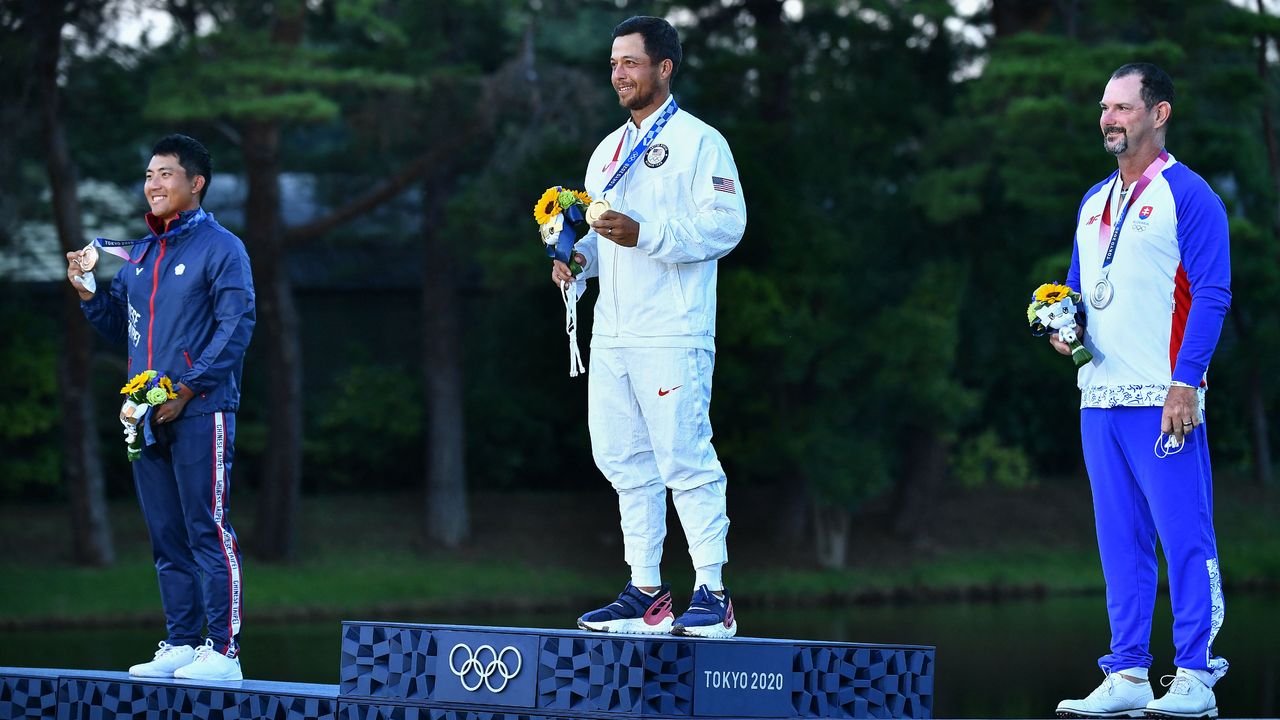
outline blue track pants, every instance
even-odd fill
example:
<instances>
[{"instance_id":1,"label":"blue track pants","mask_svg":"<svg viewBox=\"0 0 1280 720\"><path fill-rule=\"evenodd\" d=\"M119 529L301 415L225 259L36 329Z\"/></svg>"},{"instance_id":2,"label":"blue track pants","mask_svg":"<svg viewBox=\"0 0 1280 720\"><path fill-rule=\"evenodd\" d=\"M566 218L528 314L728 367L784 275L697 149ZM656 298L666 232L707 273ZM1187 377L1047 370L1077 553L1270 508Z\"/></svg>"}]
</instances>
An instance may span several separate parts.
<instances>
[{"instance_id":1,"label":"blue track pants","mask_svg":"<svg viewBox=\"0 0 1280 720\"><path fill-rule=\"evenodd\" d=\"M1154 452L1162 415L1161 407L1123 407L1107 409L1081 409L1081 430L1084 455L1092 490L1097 536L1104 576L1111 631L1111 652L1099 659L1099 666L1112 671L1152 665L1149 643L1158 576L1155 546L1158 537L1166 559L1174 622L1175 665L1193 671L1210 685L1227 672L1228 661L1213 654L1212 643L1223 621L1224 607L1212 515L1212 483L1205 424L1194 429L1181 452L1161 458Z\"/></svg>"},{"instance_id":2,"label":"blue track pants","mask_svg":"<svg viewBox=\"0 0 1280 720\"><path fill-rule=\"evenodd\" d=\"M241 557L236 537L228 518L235 415L221 412L208 415L184 416L168 424L152 427L157 442L145 448L141 458L133 463L136 490L150 536L168 632L169 644L200 645L205 629L216 650L233 658L237 653L242 611Z\"/></svg>"}]
</instances>

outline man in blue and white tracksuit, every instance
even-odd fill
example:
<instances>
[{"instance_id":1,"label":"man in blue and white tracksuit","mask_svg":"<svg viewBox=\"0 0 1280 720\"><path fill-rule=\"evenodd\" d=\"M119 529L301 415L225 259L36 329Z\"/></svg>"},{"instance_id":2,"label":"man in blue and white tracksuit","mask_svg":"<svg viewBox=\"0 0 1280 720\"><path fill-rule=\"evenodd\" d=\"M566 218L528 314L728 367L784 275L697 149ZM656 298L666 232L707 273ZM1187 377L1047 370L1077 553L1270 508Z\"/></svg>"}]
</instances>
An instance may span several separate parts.
<instances>
[{"instance_id":1,"label":"man in blue and white tracksuit","mask_svg":"<svg viewBox=\"0 0 1280 720\"><path fill-rule=\"evenodd\" d=\"M1063 717L1217 717L1216 699L1211 688L1227 671L1228 661L1214 654L1213 641L1222 624L1224 607L1212 512L1212 485L1204 406L1208 369L1231 298L1228 226L1224 205L1203 179L1163 149L1173 98L1172 80L1158 67L1144 63L1121 66L1112 76L1102 97L1100 122L1106 149L1118 157L1119 171L1089 190L1080 207L1068 285L1083 294L1087 308L1084 343L1095 359L1080 369L1082 446L1093 495L1097 535L1106 585L1112 651L1098 660L1107 678L1088 698L1062 701L1056 712ZM1147 674L1152 661L1149 643L1158 576L1155 546L1158 538L1166 559L1173 612L1176 674L1167 678L1168 693L1156 700ZM1069 355L1069 348L1055 336L1053 346Z\"/></svg>"},{"instance_id":2,"label":"man in blue and white tracksuit","mask_svg":"<svg viewBox=\"0 0 1280 720\"><path fill-rule=\"evenodd\" d=\"M229 519L230 478L244 354L255 322L255 300L250 262L242 242L199 206L212 175L210 156L201 144L185 135L170 135L155 145L143 189L151 209L145 218L152 234L117 251L127 260L108 288L97 292L96 281L80 264L90 250L68 253L68 276L79 293L86 318L108 339L126 345L130 376L152 369L172 379L178 396L144 414L140 435L146 440L141 458L132 463L136 489L151 540L168 634L151 661L130 667L132 676L220 680L243 679L238 657L243 598L241 552Z\"/></svg>"},{"instance_id":3,"label":"man in blue and white tracksuit","mask_svg":"<svg viewBox=\"0 0 1280 720\"><path fill-rule=\"evenodd\" d=\"M706 637L731 637L738 631L732 605L722 581L722 566L727 560L726 478L713 446L709 414L714 361L717 261L738 245L745 228L745 205L733 156L721 134L677 105L669 87L682 55L677 32L661 18L634 17L615 27L611 56L612 84L632 118L602 141L590 159L584 185L589 196L612 204L575 248L584 272L576 280L564 263L556 262L552 279L559 284L598 276L601 290L595 308L589 375L589 425L595 462L618 493L626 562L631 566L631 581L615 603L580 616L579 627L604 632L673 633ZM673 616L671 595L660 574L668 488L684 529L696 575L690 608L678 618Z\"/></svg>"}]
</instances>

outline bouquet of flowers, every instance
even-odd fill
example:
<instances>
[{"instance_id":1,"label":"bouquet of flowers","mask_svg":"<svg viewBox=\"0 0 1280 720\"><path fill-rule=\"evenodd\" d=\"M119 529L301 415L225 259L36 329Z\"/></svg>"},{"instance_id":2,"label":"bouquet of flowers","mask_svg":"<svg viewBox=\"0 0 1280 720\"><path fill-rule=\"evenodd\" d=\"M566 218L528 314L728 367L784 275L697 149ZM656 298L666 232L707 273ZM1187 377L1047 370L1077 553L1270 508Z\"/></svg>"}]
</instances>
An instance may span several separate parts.
<instances>
[{"instance_id":1,"label":"bouquet of flowers","mask_svg":"<svg viewBox=\"0 0 1280 720\"><path fill-rule=\"evenodd\" d=\"M141 457L142 444L138 437L138 426L151 408L178 397L170 378L153 370L147 370L138 374L120 390L125 399L120 412L120 419L123 424L129 462L135 461Z\"/></svg>"},{"instance_id":2,"label":"bouquet of flowers","mask_svg":"<svg viewBox=\"0 0 1280 720\"><path fill-rule=\"evenodd\" d=\"M1078 368L1092 361L1094 357L1090 351L1084 347L1075 331L1075 326L1084 326L1084 314L1076 307L1082 297L1065 284L1047 283L1038 287L1032 294L1032 300L1027 309L1027 319L1033 335L1039 337L1052 330L1057 331L1059 338L1070 346L1073 363Z\"/></svg>"},{"instance_id":3,"label":"bouquet of flowers","mask_svg":"<svg viewBox=\"0 0 1280 720\"><path fill-rule=\"evenodd\" d=\"M591 230L586 218L586 211L592 200L585 191L577 191L556 186L547 189L534 206L534 219L538 223L541 237L548 257L565 262L576 277L583 269L573 258L575 243ZM561 292L566 311L565 329L569 339L570 363L569 376L575 377L586 369L582 362L576 335L576 307L578 296L578 289L574 283L562 283Z\"/></svg>"},{"instance_id":4,"label":"bouquet of flowers","mask_svg":"<svg viewBox=\"0 0 1280 720\"><path fill-rule=\"evenodd\" d=\"M539 226L540 232L548 257L558 259L567 264L575 275L582 270L573 259L573 244L586 235L590 229L585 213L591 202L590 196L584 191L577 191L555 186L546 190L534 206L534 217Z\"/></svg>"}]
</instances>

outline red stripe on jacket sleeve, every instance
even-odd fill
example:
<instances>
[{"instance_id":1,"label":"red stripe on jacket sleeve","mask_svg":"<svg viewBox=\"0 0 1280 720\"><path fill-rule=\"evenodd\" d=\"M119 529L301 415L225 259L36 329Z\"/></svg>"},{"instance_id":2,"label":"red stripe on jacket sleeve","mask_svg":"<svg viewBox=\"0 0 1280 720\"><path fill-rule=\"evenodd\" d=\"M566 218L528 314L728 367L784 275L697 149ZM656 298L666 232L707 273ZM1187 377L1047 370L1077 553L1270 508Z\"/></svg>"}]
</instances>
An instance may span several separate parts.
<instances>
[{"instance_id":1,"label":"red stripe on jacket sleeve","mask_svg":"<svg viewBox=\"0 0 1280 720\"><path fill-rule=\"evenodd\" d=\"M1189 280L1184 266L1180 263L1175 274L1174 296L1173 311L1171 319L1170 344L1169 348L1170 370L1171 376L1176 367L1184 336L1192 302ZM1203 378L1199 382L1203 386Z\"/></svg>"}]
</instances>

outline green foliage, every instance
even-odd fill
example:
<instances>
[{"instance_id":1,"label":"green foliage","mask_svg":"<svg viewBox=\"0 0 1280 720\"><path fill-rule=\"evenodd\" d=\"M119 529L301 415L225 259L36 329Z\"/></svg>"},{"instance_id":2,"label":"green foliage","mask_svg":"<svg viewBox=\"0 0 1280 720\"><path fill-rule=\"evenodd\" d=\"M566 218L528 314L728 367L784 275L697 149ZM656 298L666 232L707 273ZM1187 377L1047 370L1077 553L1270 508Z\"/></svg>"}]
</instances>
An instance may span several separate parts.
<instances>
[{"instance_id":1,"label":"green foliage","mask_svg":"<svg viewBox=\"0 0 1280 720\"><path fill-rule=\"evenodd\" d=\"M55 488L60 480L59 445L56 441L59 419L56 342L39 318L20 312L0 313L0 332L7 340L0 352L0 365L5 369L0 375L0 497L16 497L29 488ZM19 299L6 290L5 307L18 308Z\"/></svg>"},{"instance_id":2,"label":"green foliage","mask_svg":"<svg viewBox=\"0 0 1280 720\"><path fill-rule=\"evenodd\" d=\"M330 49L273 40L270 29L233 23L206 37L197 37L163 51L171 56L151 82L149 108L152 116L159 119L212 121L222 119L237 121L317 123L335 119L342 111L342 106L332 94L339 89L367 92L408 92L421 85L411 74L388 72L360 66L336 67L335 53ZM387 33L388 23L376 17L371 2L340 3L338 16L342 21L354 23L380 37L401 38L401 32Z\"/></svg>"},{"instance_id":3,"label":"green foliage","mask_svg":"<svg viewBox=\"0 0 1280 720\"><path fill-rule=\"evenodd\" d=\"M406 479L420 477L424 456L421 439L425 433L421 383L416 375L396 366L352 364L336 376L329 392L312 402L319 408L307 438L304 461L313 471L306 474L324 488L394 487L403 485Z\"/></svg>"},{"instance_id":4,"label":"green foliage","mask_svg":"<svg viewBox=\"0 0 1280 720\"><path fill-rule=\"evenodd\" d=\"M193 126L213 143L218 172L236 172L241 158L220 130L251 120L281 123L281 167L313 174L320 208L346 201L426 149L442 148L443 210L425 219L416 197L324 240L325 245L366 261L346 263L342 282L371 282L385 253L416 258L423 221L455 241L465 301L469 482L478 487L541 487L601 481L590 460L583 381L566 379L560 301L551 285L528 206L551 183L579 187L590 148L625 117L607 82L609 29L636 11L678 18L686 56L674 87L683 107L723 131L735 153L750 216L745 239L721 264L713 425L718 449L733 481L809 493L824 503L853 510L888 494L917 467L913 441L925 433L954 446L949 475L958 482L1017 486L1030 473L1061 472L1079 459L1062 448L1061 417L1078 403L1071 363L1028 334L1023 313L1031 288L1067 273L1075 215L1082 193L1116 167L1099 146L1097 103L1110 71L1126 61L1150 60L1167 67L1178 86L1169 149L1209 181L1226 202L1232 221L1235 303L1211 370L1215 461L1242 469L1252 461L1248 402L1256 395L1267 409L1280 404L1280 390L1265 362L1280 352L1280 254L1275 207L1280 204L1261 132L1263 109L1280 110L1276 64L1265 82L1257 73L1257 35L1277 32L1280 21L1216 0L1111 7L1102 15L1061 3L1044 33L974 39L954 30L957 20L984 29L985 15L966 20L946 0L775 3L665 0L657 5L459 0L445 4L352 0L277 5L221 0L205 4L215 25L207 35L180 34L160 47L113 48L67 57L64 111L81 176L136 183L140 157L158 132ZM421 463L422 420L416 369L374 370L370 358L325 352L327 326L313 325L307 353L309 484L346 487L363 475L416 485L399 458ZM4 217L32 218L42 206L39 143L16 139L0 162L19 178ZM247 393L239 430L240 462L263 456L264 393ZM269 40L271 15L302 12L305 39L295 47ZM358 395L369 382L397 405L393 414ZM304 315L336 296L308 292L297 301ZM586 345L594 290L579 303ZM493 126L480 142L458 141L470 129ZM2 65L14 88L23 80L19 65ZM402 320L412 327L422 311L407 302ZM376 309L395 301L372 295L357 299ZM395 412L414 418L408 426L389 420ZM2 47L23 49L11 32ZM399 377L394 390L377 378Z\"/></svg>"},{"instance_id":5,"label":"green foliage","mask_svg":"<svg viewBox=\"0 0 1280 720\"><path fill-rule=\"evenodd\" d=\"M989 484L1012 489L1022 489L1032 484L1029 459L1020 448L1004 445L995 431L987 430L965 442L959 451L952 471L955 478L966 488L977 488ZM1074 422L1064 431L1072 435L1070 442L1063 443L1073 448L1075 427ZM1058 434L1061 441L1063 433Z\"/></svg>"},{"instance_id":6,"label":"green foliage","mask_svg":"<svg viewBox=\"0 0 1280 720\"><path fill-rule=\"evenodd\" d=\"M980 399L970 458L962 454L953 470L959 477L987 465L979 475L994 473L1001 464L976 458L1016 450L1042 472L1063 462L1058 416L1041 408L1070 409L1076 404L1070 364L1025 333L1020 317L1027 293L1041 282L1064 279L1069 262L1075 211L1084 191L1114 169L1114 161L1099 149L1096 102L1111 70L1128 61L1148 60L1164 66L1173 76L1178 93L1169 139L1170 150L1209 180L1235 211L1246 213L1263 227L1273 227L1274 180L1266 177L1257 116L1260 90L1249 54L1250 35L1232 35L1249 14L1207 0L1182 4L1158 18L1125 10L1106 20L1082 16L1081 40L1054 34L1014 36L993 43L982 74L962 84L957 118L932 132L927 142L934 162L923 176L918 196L934 233L952 238L952 253L973 263L985 292L965 296L961 326L967 344L980 350L959 367L964 384L976 389ZM1251 223L1233 220L1236 300L1233 316L1266 315L1280 293L1280 285L1264 276L1275 263L1263 259L1274 252L1255 244ZM1215 441L1238 457L1247 434L1238 383L1230 377L1242 371L1230 319L1211 372L1215 389L1211 404L1229 403L1237 409L1215 415L1215 422L1228 430ZM1276 346L1255 344L1250 352L1257 353Z\"/></svg>"}]
</instances>

